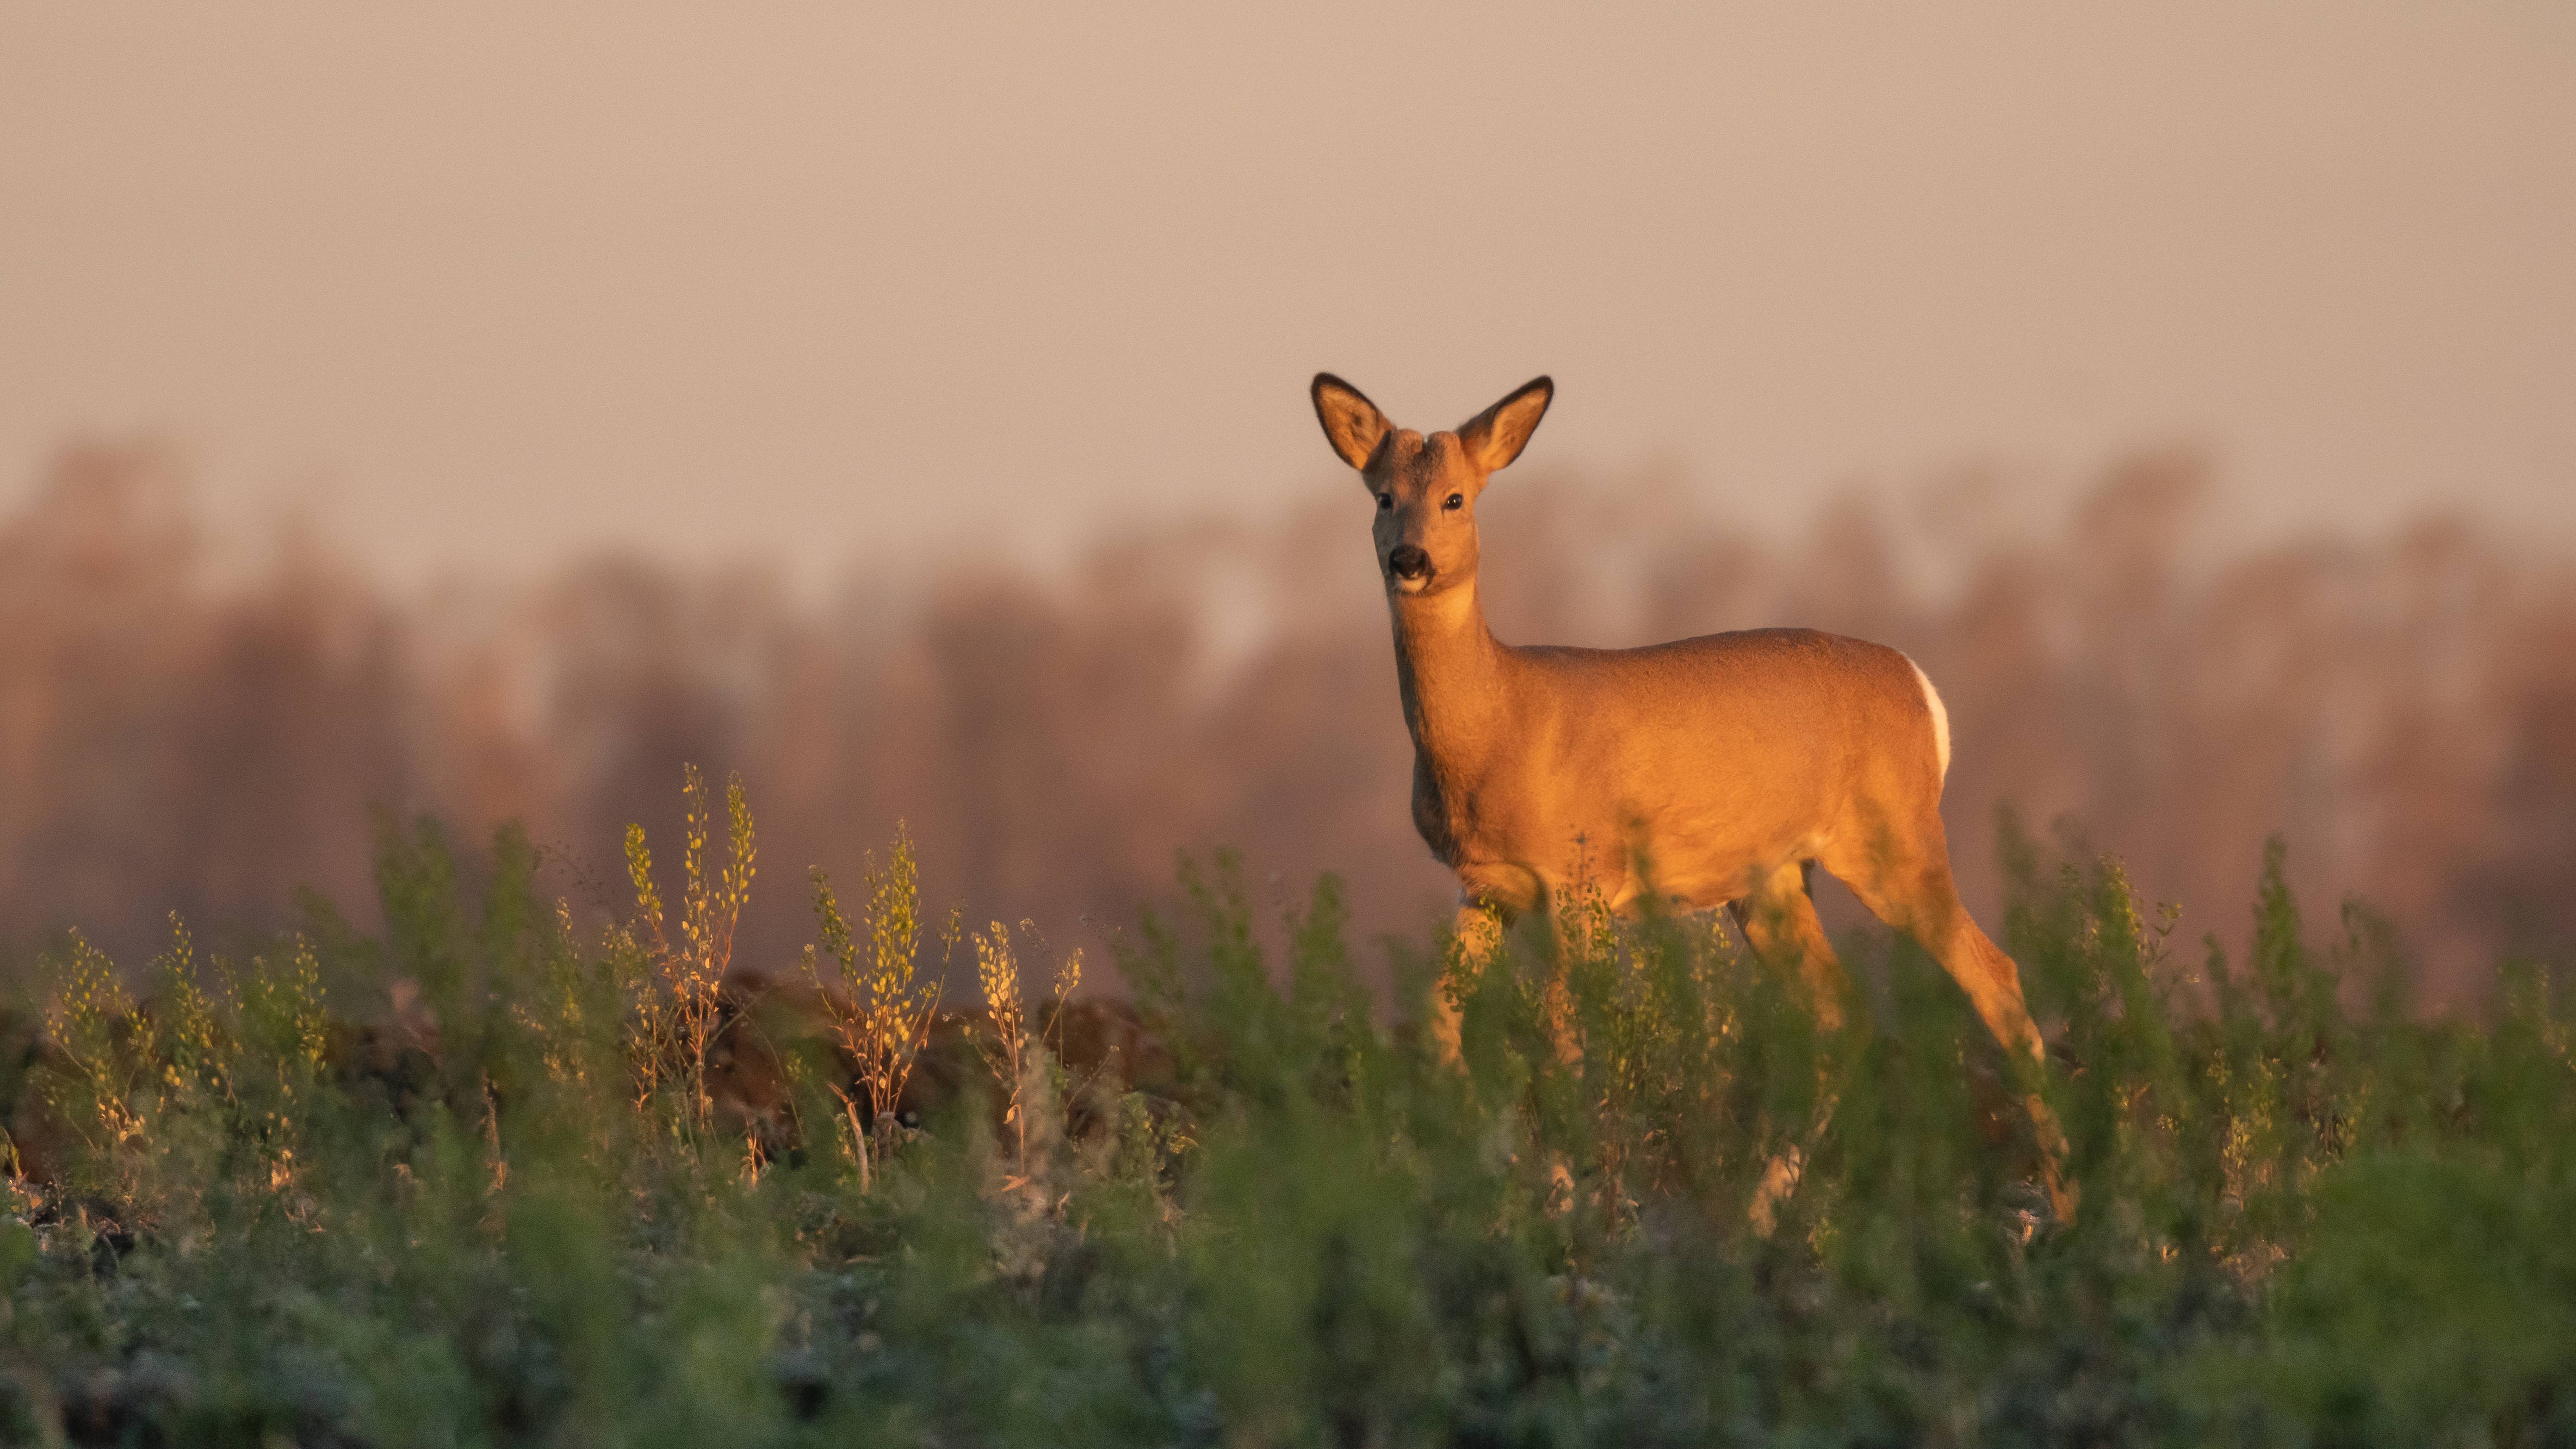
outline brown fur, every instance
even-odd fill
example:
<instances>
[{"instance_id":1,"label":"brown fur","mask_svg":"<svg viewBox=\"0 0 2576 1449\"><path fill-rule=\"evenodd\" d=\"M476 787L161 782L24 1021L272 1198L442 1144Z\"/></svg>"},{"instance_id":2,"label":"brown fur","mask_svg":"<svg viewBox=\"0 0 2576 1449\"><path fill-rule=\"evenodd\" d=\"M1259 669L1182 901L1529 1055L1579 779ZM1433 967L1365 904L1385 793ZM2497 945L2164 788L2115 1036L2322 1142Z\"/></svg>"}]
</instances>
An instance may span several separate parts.
<instances>
[{"instance_id":1,"label":"brown fur","mask_svg":"<svg viewBox=\"0 0 2576 1449\"><path fill-rule=\"evenodd\" d=\"M1516 458L1553 397L1546 377L1524 386L1453 433L1398 430L1357 390L1327 374L1316 377L1311 395L1329 441L1379 500L1373 533L1392 618L1404 715L1416 749L1413 815L1423 839L1459 877L1461 936L1480 934L1488 907L1506 916L1546 908L1578 880L1598 886L1614 907L1633 911L1650 888L1685 910L1729 906L1756 951L1802 970L1829 1025L1838 1020L1842 976L1807 893L1807 871L1821 864L1886 923L1915 937L1957 981L2005 1048L2042 1060L2042 1039L2025 1006L2016 967L1972 921L1954 888L1939 805L1945 768L1928 688L1904 654L1874 643L1808 630L1774 629L1718 634L1626 651L1506 645L1492 637L1480 603L1474 506L1490 475ZM2034 1095L2028 1103L2051 1161L2050 1182L2062 1216L2073 1208L2054 1167L2064 1148L2054 1120ZM1395 565L1400 548L1427 554L1428 571L1409 579Z\"/></svg>"}]
</instances>

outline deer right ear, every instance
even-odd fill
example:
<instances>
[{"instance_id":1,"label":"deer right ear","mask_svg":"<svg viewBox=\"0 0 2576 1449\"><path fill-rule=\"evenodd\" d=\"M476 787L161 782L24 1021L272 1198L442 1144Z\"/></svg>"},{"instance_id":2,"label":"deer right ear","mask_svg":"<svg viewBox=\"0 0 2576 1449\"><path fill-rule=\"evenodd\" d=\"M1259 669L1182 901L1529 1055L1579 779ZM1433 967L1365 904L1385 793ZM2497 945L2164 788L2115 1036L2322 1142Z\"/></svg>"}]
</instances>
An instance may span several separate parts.
<instances>
[{"instance_id":1,"label":"deer right ear","mask_svg":"<svg viewBox=\"0 0 2576 1449\"><path fill-rule=\"evenodd\" d=\"M1312 403L1324 431L1335 452L1351 467L1363 471L1393 427L1381 413L1363 394L1330 373L1318 373L1313 380L1310 391Z\"/></svg>"}]
</instances>

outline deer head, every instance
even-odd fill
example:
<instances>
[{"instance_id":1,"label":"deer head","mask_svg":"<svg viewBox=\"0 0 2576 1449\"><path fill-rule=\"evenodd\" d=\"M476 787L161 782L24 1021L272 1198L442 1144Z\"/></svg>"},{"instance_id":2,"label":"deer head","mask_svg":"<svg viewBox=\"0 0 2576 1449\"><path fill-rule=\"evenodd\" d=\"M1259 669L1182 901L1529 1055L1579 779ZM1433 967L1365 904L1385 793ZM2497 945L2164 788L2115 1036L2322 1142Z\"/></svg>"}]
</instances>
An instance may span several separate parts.
<instances>
[{"instance_id":1,"label":"deer head","mask_svg":"<svg viewBox=\"0 0 2576 1449\"><path fill-rule=\"evenodd\" d=\"M1329 373L1316 375L1310 390L1316 413L1335 452L1360 473L1375 502L1373 533L1378 562L1390 593L1406 598L1444 592L1474 578L1479 556L1474 504L1491 474L1514 461L1552 402L1553 383L1544 375L1524 385L1455 430L1425 434L1397 428L1359 391Z\"/></svg>"}]
</instances>

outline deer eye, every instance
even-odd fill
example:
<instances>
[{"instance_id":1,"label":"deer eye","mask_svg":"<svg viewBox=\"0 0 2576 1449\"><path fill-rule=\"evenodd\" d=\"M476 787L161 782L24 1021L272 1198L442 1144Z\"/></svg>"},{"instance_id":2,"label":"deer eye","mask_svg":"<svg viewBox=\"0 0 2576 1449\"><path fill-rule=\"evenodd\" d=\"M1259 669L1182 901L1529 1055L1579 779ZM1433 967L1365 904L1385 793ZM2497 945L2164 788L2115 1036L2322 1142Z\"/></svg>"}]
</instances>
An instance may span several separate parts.
<instances>
[{"instance_id":1,"label":"deer eye","mask_svg":"<svg viewBox=\"0 0 2576 1449\"><path fill-rule=\"evenodd\" d=\"M1393 504L1391 493L1378 493L1376 497L1377 508L1381 511L1392 510Z\"/></svg>"},{"instance_id":2,"label":"deer eye","mask_svg":"<svg viewBox=\"0 0 2576 1449\"><path fill-rule=\"evenodd\" d=\"M1462 508L1464 501L1462 493L1451 493L1444 501L1444 509L1453 511Z\"/></svg>"}]
</instances>

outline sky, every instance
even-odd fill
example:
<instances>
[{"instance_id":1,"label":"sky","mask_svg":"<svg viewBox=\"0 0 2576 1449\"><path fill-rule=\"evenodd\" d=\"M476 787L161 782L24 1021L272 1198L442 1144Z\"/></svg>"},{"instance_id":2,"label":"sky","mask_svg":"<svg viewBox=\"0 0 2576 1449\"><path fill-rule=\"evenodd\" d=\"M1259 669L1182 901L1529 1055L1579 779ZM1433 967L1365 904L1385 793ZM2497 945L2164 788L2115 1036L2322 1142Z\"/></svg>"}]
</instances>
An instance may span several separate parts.
<instances>
[{"instance_id":1,"label":"sky","mask_svg":"<svg viewBox=\"0 0 2576 1449\"><path fill-rule=\"evenodd\" d=\"M691 6L619 3L0 7L0 515L23 505L55 451L75 438L156 436L190 459L202 512L251 529L303 517L394 579L533 571L602 548L697 562L770 560L794 575L987 550L1043 558L1133 523L1209 513L1255 518L1346 488L1307 411L1306 378L1336 370L1408 426L1450 426L1541 371L1559 397L1529 456L1583 488L1658 470L1684 480L1687 505L1780 533L1844 490L1989 467L2064 491L2130 448L2188 441L2218 460L2233 535L2389 527L2428 510L2464 511L2518 537L2576 541L2576 8L2547 0L2462 4L1861 5Z\"/></svg>"}]
</instances>

